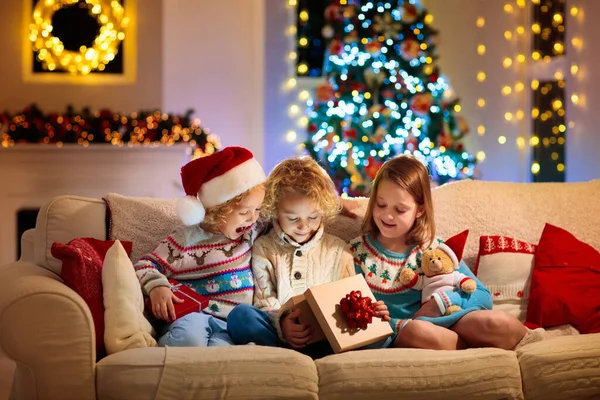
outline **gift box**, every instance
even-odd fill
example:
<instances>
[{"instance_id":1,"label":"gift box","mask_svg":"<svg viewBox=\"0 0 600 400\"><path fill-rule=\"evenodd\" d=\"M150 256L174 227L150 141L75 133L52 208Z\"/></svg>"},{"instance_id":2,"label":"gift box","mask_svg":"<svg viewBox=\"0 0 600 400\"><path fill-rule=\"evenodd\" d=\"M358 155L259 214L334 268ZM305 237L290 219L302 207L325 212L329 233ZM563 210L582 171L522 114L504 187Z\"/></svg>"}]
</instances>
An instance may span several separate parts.
<instances>
[{"instance_id":1,"label":"gift box","mask_svg":"<svg viewBox=\"0 0 600 400\"><path fill-rule=\"evenodd\" d=\"M326 336L321 328L319 323L309 305L304 295L298 295L293 297L285 303L284 307L287 308L300 310L299 323L306 324L311 327L312 331L311 336L311 341L307 342L309 344L321 341L326 340Z\"/></svg>"},{"instance_id":2,"label":"gift box","mask_svg":"<svg viewBox=\"0 0 600 400\"><path fill-rule=\"evenodd\" d=\"M390 323L374 316L365 329L359 326L351 327L352 323L342 309L341 300L352 292L359 292L364 297L369 297L373 303L376 301L362 274L354 276L330 283L313 287L307 290L304 294L308 303L331 346L335 353L343 352L359 348L385 339L393 334Z\"/></svg>"},{"instance_id":3,"label":"gift box","mask_svg":"<svg viewBox=\"0 0 600 400\"><path fill-rule=\"evenodd\" d=\"M184 302L180 303L173 302L176 319L178 319L192 312L198 312L209 306L209 299L199 294L193 289L184 285L177 281L169 278L170 287L174 294ZM149 297L146 302L146 308L151 312L151 303Z\"/></svg>"}]
</instances>

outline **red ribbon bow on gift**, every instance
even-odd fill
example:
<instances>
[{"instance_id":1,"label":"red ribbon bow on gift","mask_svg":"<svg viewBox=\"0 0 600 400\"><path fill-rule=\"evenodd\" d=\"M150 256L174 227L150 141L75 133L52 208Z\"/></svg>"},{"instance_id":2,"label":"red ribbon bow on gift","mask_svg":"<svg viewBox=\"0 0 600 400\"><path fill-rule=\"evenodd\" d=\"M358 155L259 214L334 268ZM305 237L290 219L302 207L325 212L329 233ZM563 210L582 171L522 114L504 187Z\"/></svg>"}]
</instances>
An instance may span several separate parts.
<instances>
[{"instance_id":1,"label":"red ribbon bow on gift","mask_svg":"<svg viewBox=\"0 0 600 400\"><path fill-rule=\"evenodd\" d=\"M340 304L342 312L346 315L349 328L354 328L358 327L365 330L372 321L372 319L375 315L375 309L376 305L370 297L362 297L361 291L352 291L343 298L341 299Z\"/></svg>"}]
</instances>

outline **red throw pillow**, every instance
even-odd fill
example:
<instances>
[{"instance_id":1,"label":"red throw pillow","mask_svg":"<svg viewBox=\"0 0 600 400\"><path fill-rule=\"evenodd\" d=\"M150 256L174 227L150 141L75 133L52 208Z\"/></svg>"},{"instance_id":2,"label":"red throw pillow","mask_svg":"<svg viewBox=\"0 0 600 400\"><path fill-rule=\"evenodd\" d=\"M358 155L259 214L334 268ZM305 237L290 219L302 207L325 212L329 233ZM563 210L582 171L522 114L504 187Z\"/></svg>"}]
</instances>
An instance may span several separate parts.
<instances>
[{"instance_id":1,"label":"red throw pillow","mask_svg":"<svg viewBox=\"0 0 600 400\"><path fill-rule=\"evenodd\" d=\"M567 324L571 324L582 333L600 333L600 264L600 253L589 245L580 241L570 233L565 230L550 224L546 224L535 254L526 324L529 327L549 327Z\"/></svg>"},{"instance_id":2,"label":"red throw pillow","mask_svg":"<svg viewBox=\"0 0 600 400\"><path fill-rule=\"evenodd\" d=\"M101 273L105 255L109 248L113 245L115 241L107 241L90 238L76 238L65 244L57 242L53 243L51 250L53 256L62 262L61 275L65 284L81 296L88 306L91 312L95 329L97 358L100 358L105 355L104 342L104 311ZM132 242L121 242L129 255L132 249Z\"/></svg>"},{"instance_id":3,"label":"red throw pillow","mask_svg":"<svg viewBox=\"0 0 600 400\"><path fill-rule=\"evenodd\" d=\"M467 229L445 240L445 244L453 250L459 262L462 260L463 253L465 248L469 233L469 230Z\"/></svg>"}]
</instances>

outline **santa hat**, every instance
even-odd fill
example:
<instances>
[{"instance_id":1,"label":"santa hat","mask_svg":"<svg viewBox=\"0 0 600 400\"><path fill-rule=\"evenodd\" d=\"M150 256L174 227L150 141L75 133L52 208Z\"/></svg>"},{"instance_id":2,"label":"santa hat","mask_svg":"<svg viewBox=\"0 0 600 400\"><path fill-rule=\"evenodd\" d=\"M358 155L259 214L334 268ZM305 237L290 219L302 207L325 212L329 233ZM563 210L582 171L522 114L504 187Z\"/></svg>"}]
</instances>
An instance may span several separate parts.
<instances>
[{"instance_id":1,"label":"santa hat","mask_svg":"<svg viewBox=\"0 0 600 400\"><path fill-rule=\"evenodd\" d=\"M177 200L176 208L178 216L185 225L194 225L203 221L205 216L205 209L222 204L266 181L266 176L262 168L249 150L239 147L227 147L211 155L193 160L182 167L181 176L183 186L186 196Z\"/></svg>"},{"instance_id":2,"label":"santa hat","mask_svg":"<svg viewBox=\"0 0 600 400\"><path fill-rule=\"evenodd\" d=\"M454 270L458 270L460 266L459 261L454 251L447 245L443 243L440 243L436 246L443 251L448 254L452 261Z\"/></svg>"}]
</instances>

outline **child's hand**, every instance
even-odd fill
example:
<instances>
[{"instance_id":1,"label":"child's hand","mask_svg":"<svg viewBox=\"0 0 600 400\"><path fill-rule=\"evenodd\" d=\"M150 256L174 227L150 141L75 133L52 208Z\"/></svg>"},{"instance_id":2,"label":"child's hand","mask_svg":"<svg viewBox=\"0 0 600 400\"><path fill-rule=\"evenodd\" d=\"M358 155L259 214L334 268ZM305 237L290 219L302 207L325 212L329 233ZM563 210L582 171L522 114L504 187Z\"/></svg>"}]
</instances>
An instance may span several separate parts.
<instances>
[{"instance_id":1,"label":"child's hand","mask_svg":"<svg viewBox=\"0 0 600 400\"><path fill-rule=\"evenodd\" d=\"M378 301L374 304L376 304L375 312L375 316L382 319L384 321L390 321L390 318L388 308L386 304L382 301Z\"/></svg>"},{"instance_id":2,"label":"child's hand","mask_svg":"<svg viewBox=\"0 0 600 400\"><path fill-rule=\"evenodd\" d=\"M417 312L412 319L415 319L422 316L426 317L435 318L442 316L441 312L435 300L431 299L424 304L422 306Z\"/></svg>"},{"instance_id":3,"label":"child's hand","mask_svg":"<svg viewBox=\"0 0 600 400\"><path fill-rule=\"evenodd\" d=\"M178 303L182 303L184 300L176 296L168 286L157 286L151 290L149 294L150 296L152 311L156 318L169 322L174 321L176 317L173 302Z\"/></svg>"},{"instance_id":4,"label":"child's hand","mask_svg":"<svg viewBox=\"0 0 600 400\"><path fill-rule=\"evenodd\" d=\"M282 332L285 339L294 349L304 348L311 338L310 333L310 328L305 324L298 324L297 319L300 314L300 310L296 308L296 310L284 317L281 321Z\"/></svg>"}]
</instances>

